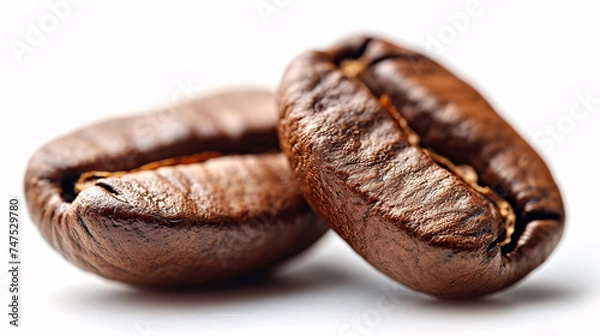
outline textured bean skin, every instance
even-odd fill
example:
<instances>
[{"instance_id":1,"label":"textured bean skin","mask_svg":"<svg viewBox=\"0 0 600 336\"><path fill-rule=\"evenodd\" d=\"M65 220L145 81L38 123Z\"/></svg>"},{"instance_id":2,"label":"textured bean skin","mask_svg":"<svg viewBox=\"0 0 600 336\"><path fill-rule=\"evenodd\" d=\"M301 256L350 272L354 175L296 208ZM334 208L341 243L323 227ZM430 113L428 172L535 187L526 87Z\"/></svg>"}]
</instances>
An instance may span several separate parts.
<instances>
[{"instance_id":1,"label":"textured bean skin","mask_svg":"<svg viewBox=\"0 0 600 336\"><path fill-rule=\"evenodd\" d=\"M437 63L418 53L377 38L353 37L322 51L308 51L292 61L282 79L278 94L280 144L300 182L305 199L324 221L344 239L354 250L380 271L413 289L444 298L468 298L489 294L514 284L547 259L562 235L565 217L561 195L549 171L539 156L494 110L476 90ZM441 165L424 148L430 149L459 165L469 165L476 171L480 186L488 186L512 208L516 220L510 242L501 246L505 220L497 204L454 172ZM404 128L384 103L387 98L391 106L406 122L409 129ZM355 70L344 70L347 60L355 61ZM411 129L420 137L417 144L410 142Z\"/></svg>"},{"instance_id":2,"label":"textured bean skin","mask_svg":"<svg viewBox=\"0 0 600 336\"><path fill-rule=\"evenodd\" d=\"M108 278L136 285L166 287L197 284L231 278L267 268L302 251L320 238L326 229L302 199L285 158L277 152L276 117L273 94L261 91L232 91L192 100L171 109L106 121L86 127L46 144L31 157L25 177L25 193L30 214L45 239L66 258L83 269ZM203 162L175 165L100 179L77 194L73 193L73 184L82 173L92 171L129 171L148 163L181 156L216 151L224 155Z\"/></svg>"}]
</instances>

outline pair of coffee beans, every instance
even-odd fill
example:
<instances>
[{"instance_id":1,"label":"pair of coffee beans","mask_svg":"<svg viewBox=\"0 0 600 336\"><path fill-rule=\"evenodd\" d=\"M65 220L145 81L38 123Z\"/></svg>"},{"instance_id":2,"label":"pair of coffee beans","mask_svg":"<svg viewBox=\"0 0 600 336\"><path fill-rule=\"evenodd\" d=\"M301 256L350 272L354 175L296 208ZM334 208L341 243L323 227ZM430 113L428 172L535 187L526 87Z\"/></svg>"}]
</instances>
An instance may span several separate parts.
<instances>
[{"instance_id":1,"label":"pair of coffee beans","mask_svg":"<svg viewBox=\"0 0 600 336\"><path fill-rule=\"evenodd\" d=\"M221 281L265 270L300 252L318 240L329 227L339 234L358 254L383 273L413 289L444 298L467 298L489 294L514 284L546 260L562 236L565 214L559 190L543 160L493 109L477 91L442 66L423 55L378 38L351 37L325 50L306 52L293 60L284 74L276 95L261 91L232 91L196 99L166 110L98 123L48 143L34 154L26 171L25 190L30 214L47 241L77 266L108 278L146 287L173 287Z\"/></svg>"}]
</instances>

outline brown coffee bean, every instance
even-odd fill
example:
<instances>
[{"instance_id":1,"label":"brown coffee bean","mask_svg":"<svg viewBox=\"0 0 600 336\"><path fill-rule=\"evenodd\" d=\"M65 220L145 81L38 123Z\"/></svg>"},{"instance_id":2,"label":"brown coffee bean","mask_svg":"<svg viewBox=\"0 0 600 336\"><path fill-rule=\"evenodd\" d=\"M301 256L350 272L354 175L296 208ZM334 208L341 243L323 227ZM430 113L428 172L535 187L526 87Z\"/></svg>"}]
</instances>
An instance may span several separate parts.
<instances>
[{"instance_id":1,"label":"brown coffee bean","mask_svg":"<svg viewBox=\"0 0 600 336\"><path fill-rule=\"evenodd\" d=\"M267 268L305 249L322 236L326 229L301 198L286 160L278 150L275 128L276 116L273 94L261 91L238 91L218 94L147 114L105 121L79 130L49 143L37 151L31 159L25 176L25 192L30 213L45 239L69 260L83 269L111 279L142 286L167 286L190 285L230 278Z\"/></svg>"},{"instance_id":2,"label":"brown coffee bean","mask_svg":"<svg viewBox=\"0 0 600 336\"><path fill-rule=\"evenodd\" d=\"M306 52L293 61L283 77L278 95L280 144L301 184L304 196L313 209L358 253L380 271L413 289L444 298L464 298L485 295L510 286L541 264L556 246L562 234L565 217L560 193L547 167L539 156L494 110L477 91L440 65L418 53L376 38L356 37L344 41L327 50Z\"/></svg>"}]
</instances>

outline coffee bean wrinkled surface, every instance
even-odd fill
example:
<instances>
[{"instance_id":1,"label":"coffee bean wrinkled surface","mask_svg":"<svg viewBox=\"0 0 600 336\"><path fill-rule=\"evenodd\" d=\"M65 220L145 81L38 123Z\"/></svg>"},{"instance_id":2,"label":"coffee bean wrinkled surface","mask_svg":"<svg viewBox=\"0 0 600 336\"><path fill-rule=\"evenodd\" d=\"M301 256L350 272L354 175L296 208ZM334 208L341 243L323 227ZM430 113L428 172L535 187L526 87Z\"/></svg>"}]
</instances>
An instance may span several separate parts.
<instances>
[{"instance_id":1,"label":"coffee bean wrinkled surface","mask_svg":"<svg viewBox=\"0 0 600 336\"><path fill-rule=\"evenodd\" d=\"M227 279L265 269L302 251L322 236L326 229L303 200L298 191L287 161L278 151L274 97L270 92L250 91L226 92L194 100L150 113L105 121L86 127L46 144L33 155L26 170L25 191L30 214L45 239L66 258L83 269L108 278L136 285L165 287L190 285Z\"/></svg>"},{"instance_id":2,"label":"coffee bean wrinkled surface","mask_svg":"<svg viewBox=\"0 0 600 336\"><path fill-rule=\"evenodd\" d=\"M280 144L300 182L304 197L321 218L359 254L380 271L413 289L444 298L466 298L489 294L512 285L546 260L562 235L565 216L561 196L550 172L540 157L486 101L476 90L442 66L423 55L381 39L366 37L352 37L323 51L309 51L297 57L289 66L281 81L278 95Z\"/></svg>"}]
</instances>

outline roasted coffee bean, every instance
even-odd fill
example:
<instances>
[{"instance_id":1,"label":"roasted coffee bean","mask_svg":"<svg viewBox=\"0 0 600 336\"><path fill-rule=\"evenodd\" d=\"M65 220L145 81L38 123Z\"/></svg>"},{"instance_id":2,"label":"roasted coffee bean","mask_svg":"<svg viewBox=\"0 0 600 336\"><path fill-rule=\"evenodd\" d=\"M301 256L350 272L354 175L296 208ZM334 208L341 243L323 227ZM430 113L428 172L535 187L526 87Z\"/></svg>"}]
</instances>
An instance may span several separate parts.
<instances>
[{"instance_id":1,"label":"roasted coffee bean","mask_svg":"<svg viewBox=\"0 0 600 336\"><path fill-rule=\"evenodd\" d=\"M292 61L283 77L278 95L280 144L300 182L306 200L325 222L333 229L359 254L380 271L413 289L444 298L465 298L485 295L510 286L541 264L556 246L562 234L565 216L560 193L547 167L539 156L494 110L477 91L442 66L421 54L376 38L357 37L346 40L326 50L306 52Z\"/></svg>"},{"instance_id":2,"label":"roasted coffee bean","mask_svg":"<svg viewBox=\"0 0 600 336\"><path fill-rule=\"evenodd\" d=\"M37 151L30 160L25 179L26 198L31 216L46 240L69 260L81 268L108 278L140 286L170 286L191 285L231 278L267 268L302 251L320 238L326 229L302 199L286 159L278 150L275 127L277 119L273 94L261 91L237 91L217 94L146 114L105 121L79 130L49 143Z\"/></svg>"}]
</instances>

